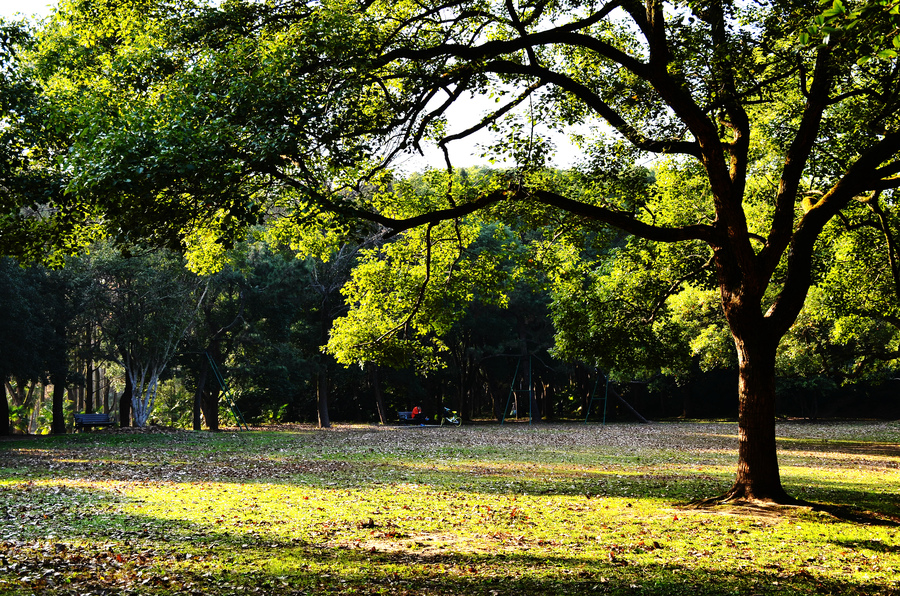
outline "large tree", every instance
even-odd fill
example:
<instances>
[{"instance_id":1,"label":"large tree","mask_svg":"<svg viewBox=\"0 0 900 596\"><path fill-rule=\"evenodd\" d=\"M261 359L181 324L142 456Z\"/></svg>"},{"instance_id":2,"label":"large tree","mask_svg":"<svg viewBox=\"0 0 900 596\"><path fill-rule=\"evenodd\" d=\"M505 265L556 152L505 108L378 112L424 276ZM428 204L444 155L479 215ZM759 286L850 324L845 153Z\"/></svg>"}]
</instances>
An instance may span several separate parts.
<instances>
[{"instance_id":1,"label":"large tree","mask_svg":"<svg viewBox=\"0 0 900 596\"><path fill-rule=\"evenodd\" d=\"M159 380L195 319L206 293L206 282L185 269L182 259L166 251L159 250L124 256L107 246L97 245L89 259L84 259L87 278L85 304L99 328L105 358L121 365L127 375L131 392L131 413L135 427L144 427L154 409Z\"/></svg>"},{"instance_id":2,"label":"large tree","mask_svg":"<svg viewBox=\"0 0 900 596\"><path fill-rule=\"evenodd\" d=\"M600 222L657 243L702 243L710 253L723 311L734 340L740 373L739 461L736 480L726 498L792 501L780 484L774 425L776 349L805 303L820 233L856 199L878 191L889 201L899 183L898 70L890 2L865 5L867 26L859 26L857 6L836 1L823 15L817 1L770 0L756 3L612 0L573 4L557 0L487 2L472 0L402 2L290 1L271 5L239 0L205 8L147 1L135 9L102 2L66 1L42 38L43 51L33 60L49 101L60 103L59 121L82 128L59 161L71 178L68 190L127 240L127 230L190 246L193 228L217 229L226 243L241 222L258 221L260 207L272 203L295 222L339 229L341 221L360 217L384 226L386 237L485 209L571 214L570 226ZM442 151L450 168L453 143L486 128L500 133L498 147L516 167L461 201L451 191L408 210L378 175L394 159L431 141ZM553 144L538 134L540 124L558 128L574 124L588 156L583 171L591 186L561 184L542 170ZM635 163L664 159L693 170L691 184L667 187L664 179L636 189L624 172ZM469 124L448 120L449 109L472 95L495 98L495 103ZM681 196L663 214L653 210L654 197L675 190ZM152 25L135 25L147 14Z\"/></svg>"}]
</instances>

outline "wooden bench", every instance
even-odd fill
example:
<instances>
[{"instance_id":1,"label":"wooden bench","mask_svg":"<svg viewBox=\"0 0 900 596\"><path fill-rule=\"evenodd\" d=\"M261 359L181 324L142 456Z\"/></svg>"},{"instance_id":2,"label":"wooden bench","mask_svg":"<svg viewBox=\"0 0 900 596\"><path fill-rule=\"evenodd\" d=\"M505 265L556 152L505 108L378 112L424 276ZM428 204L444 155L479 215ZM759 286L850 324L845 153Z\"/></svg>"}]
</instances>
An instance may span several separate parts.
<instances>
[{"instance_id":1,"label":"wooden bench","mask_svg":"<svg viewBox=\"0 0 900 596\"><path fill-rule=\"evenodd\" d=\"M75 425L75 431L78 432L79 430L83 431L92 427L114 426L116 422L112 420L108 414L96 413L92 414L80 413L74 413Z\"/></svg>"},{"instance_id":2,"label":"wooden bench","mask_svg":"<svg viewBox=\"0 0 900 596\"><path fill-rule=\"evenodd\" d=\"M426 418L422 412L415 416L409 411L398 411L398 416L400 424L420 424L425 422Z\"/></svg>"}]
</instances>

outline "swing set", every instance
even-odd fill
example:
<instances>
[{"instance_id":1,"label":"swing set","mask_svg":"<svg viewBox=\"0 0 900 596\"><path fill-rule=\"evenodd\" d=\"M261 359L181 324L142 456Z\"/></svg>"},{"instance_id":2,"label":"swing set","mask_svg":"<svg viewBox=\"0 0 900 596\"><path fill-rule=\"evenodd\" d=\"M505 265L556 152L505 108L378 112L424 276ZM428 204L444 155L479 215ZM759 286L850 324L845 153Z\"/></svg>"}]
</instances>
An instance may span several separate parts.
<instances>
[{"instance_id":1,"label":"swing set","mask_svg":"<svg viewBox=\"0 0 900 596\"><path fill-rule=\"evenodd\" d=\"M526 356L521 356L518 361L511 385L506 406L501 417L500 424L504 424L508 414L518 420L520 411L519 404L519 395L527 396L529 425L533 422L534 392L532 377L533 356L528 353L527 358L527 370L522 366ZM594 367L596 379L586 410L585 423L589 421L594 402L602 402L602 425L606 424L608 402L610 395L619 402L639 420L643 423L650 423L611 386L609 376L600 372L600 368ZM602 396L598 396L598 391L601 375L604 380L604 387Z\"/></svg>"}]
</instances>

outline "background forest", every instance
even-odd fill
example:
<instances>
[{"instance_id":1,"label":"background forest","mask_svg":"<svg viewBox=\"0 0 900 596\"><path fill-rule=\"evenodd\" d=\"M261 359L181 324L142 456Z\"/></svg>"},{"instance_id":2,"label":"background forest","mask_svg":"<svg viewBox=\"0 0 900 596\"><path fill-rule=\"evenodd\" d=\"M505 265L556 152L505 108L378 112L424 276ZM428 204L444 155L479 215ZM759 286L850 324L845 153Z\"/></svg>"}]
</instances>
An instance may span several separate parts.
<instances>
[{"instance_id":1,"label":"background forest","mask_svg":"<svg viewBox=\"0 0 900 596\"><path fill-rule=\"evenodd\" d=\"M11 432L36 433L50 431L55 385L69 424L72 411L107 412L126 424L208 428L235 424L232 400L249 422L396 421L396 412L420 405L431 418L444 406L460 412L465 420L518 418L565 419L602 418L607 394L607 419L636 420L619 395L646 418L734 418L737 409L735 356L705 262L691 271L659 266L676 258L655 246L602 229L574 233L554 225L534 226L523 212L521 227L471 215L461 227L429 230L432 254L427 269L425 232L384 242L363 228L355 231L356 242L330 246L319 238L287 238L277 218L228 251L217 273L191 273L187 259L165 249L137 248L124 252L107 243L94 244L84 256L68 258L62 268L23 267L9 257L2 260L2 356ZM861 226L856 235L841 234L826 245L819 283L779 353L779 415L790 417L898 417L892 344L897 330L858 309L843 311L843 293L860 290L859 280L877 270L889 277L890 266L876 230ZM395 183L404 192L426 196L442 174L411 175ZM482 185L495 171L473 168L457 172L459 187ZM666 172L646 170L639 174L649 181ZM578 172L558 173L577 185ZM464 250L441 252L441 244Z\"/></svg>"},{"instance_id":2,"label":"background forest","mask_svg":"<svg viewBox=\"0 0 900 596\"><path fill-rule=\"evenodd\" d=\"M395 420L395 412L419 405L432 417L446 405L467 419L584 418L594 396L620 394L646 417L733 417L749 403L745 429L774 455L772 370L777 378L776 415L811 417L900 415L896 374L900 343L900 256L895 194L900 185L897 6L890 3L714 3L612 2L579 10L565 3L493 3L486 12L461 2L427 8L415 3L286 3L161 1L127 3L66 0L42 24L0 22L0 252L2 259L0 338L0 432L64 432L71 411L111 411L123 423L210 427L233 423L225 405L231 399L253 421ZM496 168L454 168L448 145L484 129L495 135L480 151ZM495 105L458 131L448 109L466 95L495 98ZM427 145L443 154L446 167L413 172L402 161ZM552 161L561 140L546 131L567 129L582 158L561 168ZM609 400L610 416L632 417L621 400Z\"/></svg>"}]
</instances>

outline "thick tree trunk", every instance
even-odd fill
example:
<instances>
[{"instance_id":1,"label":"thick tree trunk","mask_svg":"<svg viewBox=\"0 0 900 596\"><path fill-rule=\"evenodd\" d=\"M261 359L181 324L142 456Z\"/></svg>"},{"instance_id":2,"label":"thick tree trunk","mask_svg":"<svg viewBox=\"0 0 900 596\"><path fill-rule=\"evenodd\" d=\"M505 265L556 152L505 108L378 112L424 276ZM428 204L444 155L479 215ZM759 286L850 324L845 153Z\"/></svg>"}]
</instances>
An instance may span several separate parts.
<instances>
[{"instance_id":1,"label":"thick tree trunk","mask_svg":"<svg viewBox=\"0 0 900 596\"><path fill-rule=\"evenodd\" d=\"M739 437L737 474L733 487L724 495L709 501L759 501L786 504L798 504L782 487L777 456L775 425L775 364L778 344L801 308L809 283L799 283L783 290L777 301L780 306L779 317L772 317L773 305L764 315L763 298L769 280L746 263L740 263L735 253L716 250L716 265L723 310L734 340L738 359Z\"/></svg>"},{"instance_id":2,"label":"thick tree trunk","mask_svg":"<svg viewBox=\"0 0 900 596\"><path fill-rule=\"evenodd\" d=\"M219 431L219 401L221 390L217 385L208 383L206 389L201 395L201 400L200 404L202 412L207 424L207 429L214 432Z\"/></svg>"},{"instance_id":3,"label":"thick tree trunk","mask_svg":"<svg viewBox=\"0 0 900 596\"><path fill-rule=\"evenodd\" d=\"M739 437L738 470L734 486L725 496L725 500L740 500L763 501L787 504L798 502L786 493L781 483L777 455L775 425L775 361L777 342L756 333L754 337L735 340L738 355L739 375Z\"/></svg>"}]
</instances>

